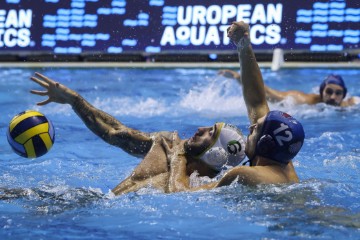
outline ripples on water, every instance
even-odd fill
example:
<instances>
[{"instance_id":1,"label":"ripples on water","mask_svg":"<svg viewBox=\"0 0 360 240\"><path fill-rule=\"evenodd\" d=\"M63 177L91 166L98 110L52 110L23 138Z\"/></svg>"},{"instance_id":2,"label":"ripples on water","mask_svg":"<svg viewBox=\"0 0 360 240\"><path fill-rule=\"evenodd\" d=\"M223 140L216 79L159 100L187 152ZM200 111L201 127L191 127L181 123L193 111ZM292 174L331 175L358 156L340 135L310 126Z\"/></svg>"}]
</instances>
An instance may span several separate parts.
<instances>
[{"instance_id":1,"label":"ripples on water","mask_svg":"<svg viewBox=\"0 0 360 240\"><path fill-rule=\"evenodd\" d=\"M79 238L176 239L180 238L193 239L225 238L230 239L290 238L299 239L358 239L360 235L359 196L360 128L359 124L360 106L344 109L322 105L310 106L295 106L290 99L276 104L270 104L271 109L279 109L290 113L303 122L306 133L306 139L303 149L294 161L301 183L292 185L249 187L235 185L214 190L188 193L165 194L150 188L118 197L113 196L109 190L130 174L140 160L129 156L120 150L102 142L85 128L68 106L54 104L39 108L33 104L40 99L27 92L36 86L28 80L34 69L1 69L0 74L0 96L2 117L0 123L0 159L0 225L2 229L0 236L5 239L14 238ZM183 138L192 136L198 126L212 125L215 121L226 121L237 125L247 134L248 123L246 110L240 89L236 82L225 79L216 75L216 70L184 69L144 70L126 69L44 69L40 71L77 90L96 106L115 116L126 124L144 131L177 130ZM50 153L36 160L22 159L13 153L6 142L5 133L8 122L16 114L25 109L36 109L46 114L54 123L56 130L56 142ZM285 90L292 88L316 93L319 80L308 81L309 76L320 80L331 71L327 70L285 70L275 73L265 69L263 73L265 82L273 87ZM360 75L358 70L338 70L348 84L350 94L360 96L360 82L353 77ZM214 180L198 177L194 174L191 182L195 185Z\"/></svg>"}]
</instances>

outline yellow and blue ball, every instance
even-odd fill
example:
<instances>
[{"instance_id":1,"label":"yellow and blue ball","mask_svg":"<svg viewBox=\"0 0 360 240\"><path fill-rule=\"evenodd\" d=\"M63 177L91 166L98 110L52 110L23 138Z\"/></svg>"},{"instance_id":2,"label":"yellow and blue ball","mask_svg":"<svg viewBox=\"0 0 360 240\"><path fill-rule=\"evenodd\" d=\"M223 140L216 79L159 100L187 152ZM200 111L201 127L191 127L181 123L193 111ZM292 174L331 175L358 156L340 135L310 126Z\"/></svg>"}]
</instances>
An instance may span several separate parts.
<instances>
[{"instance_id":1,"label":"yellow and blue ball","mask_svg":"<svg viewBox=\"0 0 360 240\"><path fill-rule=\"evenodd\" d=\"M16 115L11 121L8 128L7 133L7 137L8 141L14 152L23 157L30 158L35 158L39 157L43 155L49 151L53 145L55 140L55 133L54 128L50 120L41 113L37 111L31 110L27 110Z\"/></svg>"}]
</instances>

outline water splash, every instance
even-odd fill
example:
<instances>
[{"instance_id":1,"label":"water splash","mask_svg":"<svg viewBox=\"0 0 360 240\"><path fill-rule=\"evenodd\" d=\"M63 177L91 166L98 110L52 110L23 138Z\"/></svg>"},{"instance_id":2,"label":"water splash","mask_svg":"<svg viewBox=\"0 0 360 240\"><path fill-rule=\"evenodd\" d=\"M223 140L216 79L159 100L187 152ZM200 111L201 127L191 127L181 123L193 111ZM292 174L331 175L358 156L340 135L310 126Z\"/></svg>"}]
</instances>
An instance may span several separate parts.
<instances>
[{"instance_id":1,"label":"water splash","mask_svg":"<svg viewBox=\"0 0 360 240\"><path fill-rule=\"evenodd\" d=\"M195 86L188 92L182 95L179 105L186 110L190 111L207 116L242 116L246 116L247 113L245 103L242 97L242 91L240 87L237 83L222 79L216 79L203 86Z\"/></svg>"}]
</instances>

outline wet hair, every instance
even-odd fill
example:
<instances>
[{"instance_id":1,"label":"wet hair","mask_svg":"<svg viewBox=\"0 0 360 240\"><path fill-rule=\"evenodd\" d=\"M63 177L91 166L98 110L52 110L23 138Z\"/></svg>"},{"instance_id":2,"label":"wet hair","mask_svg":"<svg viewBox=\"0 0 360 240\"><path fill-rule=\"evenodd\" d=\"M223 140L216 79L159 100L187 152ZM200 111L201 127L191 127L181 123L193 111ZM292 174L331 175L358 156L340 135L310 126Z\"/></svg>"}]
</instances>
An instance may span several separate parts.
<instances>
[{"instance_id":1,"label":"wet hair","mask_svg":"<svg viewBox=\"0 0 360 240\"><path fill-rule=\"evenodd\" d=\"M256 147L256 155L262 156L270 159L280 163L286 164L292 160L297 154L300 150L303 144L305 136L304 130L301 123L294 118L288 114L280 111L270 111L266 116Z\"/></svg>"},{"instance_id":2,"label":"wet hair","mask_svg":"<svg viewBox=\"0 0 360 240\"><path fill-rule=\"evenodd\" d=\"M343 79L340 75L336 75L332 74L328 76L323 80L323 81L320 86L320 88L319 90L321 98L323 97L323 91L325 88L327 84L335 84L342 87L343 89L343 97L344 99L347 93L347 89L345 85L345 83Z\"/></svg>"}]
</instances>

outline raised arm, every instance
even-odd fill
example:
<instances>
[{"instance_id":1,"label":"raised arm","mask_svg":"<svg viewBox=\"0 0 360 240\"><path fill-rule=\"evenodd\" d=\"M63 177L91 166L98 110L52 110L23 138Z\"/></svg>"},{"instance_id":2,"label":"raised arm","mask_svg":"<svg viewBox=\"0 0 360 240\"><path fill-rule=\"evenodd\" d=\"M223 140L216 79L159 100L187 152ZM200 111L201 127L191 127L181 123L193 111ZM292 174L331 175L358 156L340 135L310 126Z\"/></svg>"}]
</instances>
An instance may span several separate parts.
<instances>
[{"instance_id":1,"label":"raised arm","mask_svg":"<svg viewBox=\"0 0 360 240\"><path fill-rule=\"evenodd\" d=\"M263 81L259 66L258 65L250 42L249 33L249 25L241 21L242 22L234 22L228 29L228 37L236 44L239 57L242 85L243 83L243 94L244 98L247 108L248 114L251 124L256 123L257 119L261 118L269 112L269 108L266 99L265 90Z\"/></svg>"},{"instance_id":2,"label":"raised arm","mask_svg":"<svg viewBox=\"0 0 360 240\"><path fill-rule=\"evenodd\" d=\"M47 90L46 91L30 90L32 94L43 96L48 96L48 99L37 103L37 105L45 105L51 102L63 104L70 104L75 112L90 130L109 144L120 147L129 154L140 157L145 155L148 152L152 145L152 139L150 135L128 127L123 124L110 115L94 107L75 91L39 73L35 73L30 79Z\"/></svg>"}]
</instances>

